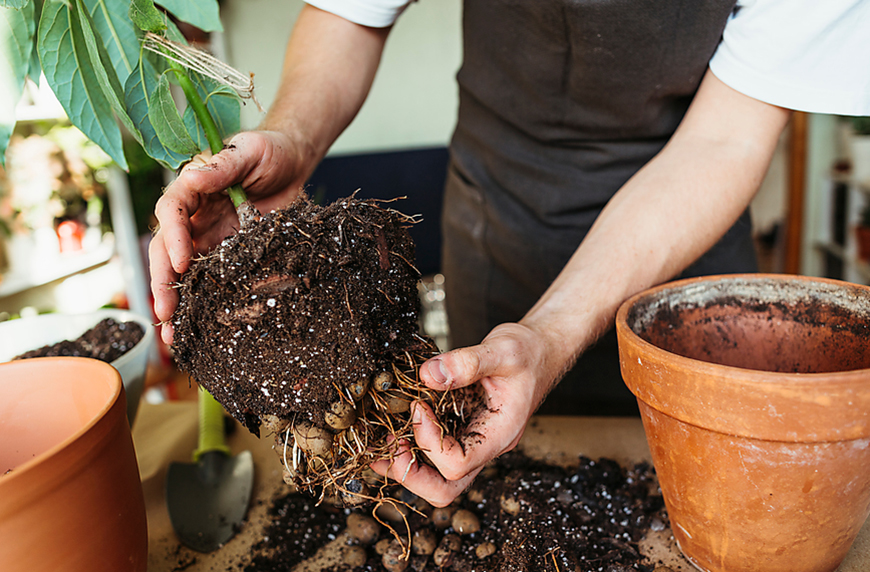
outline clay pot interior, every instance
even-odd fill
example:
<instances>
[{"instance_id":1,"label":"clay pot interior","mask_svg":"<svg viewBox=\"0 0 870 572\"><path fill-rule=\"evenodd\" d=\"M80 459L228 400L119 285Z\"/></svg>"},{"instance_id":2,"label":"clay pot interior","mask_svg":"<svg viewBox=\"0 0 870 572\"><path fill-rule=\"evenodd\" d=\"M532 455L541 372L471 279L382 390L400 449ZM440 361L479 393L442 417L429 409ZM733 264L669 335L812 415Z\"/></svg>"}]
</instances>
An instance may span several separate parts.
<instances>
[{"instance_id":1,"label":"clay pot interior","mask_svg":"<svg viewBox=\"0 0 870 572\"><path fill-rule=\"evenodd\" d=\"M832 572L840 565L870 511L870 287L817 278L755 274L696 278L665 284L636 295L623 304L615 318L624 383L637 397L648 441L676 541L689 560L704 571L763 570L767 572Z\"/></svg>"},{"instance_id":2,"label":"clay pot interior","mask_svg":"<svg viewBox=\"0 0 870 572\"><path fill-rule=\"evenodd\" d=\"M0 364L0 539L0 570L11 572L32 572L44 570L82 571L107 570L130 572L144 571L147 564L147 530L144 501L136 457L126 413L126 405L120 374L111 365L94 359L54 357L24 360Z\"/></svg>"},{"instance_id":3,"label":"clay pot interior","mask_svg":"<svg viewBox=\"0 0 870 572\"><path fill-rule=\"evenodd\" d=\"M51 450L62 447L99 418L117 397L118 389L108 376L93 383L81 383L75 378L61 375L56 379L35 378L31 381L15 383L10 376L0 380L0 390L3 396L0 409L0 474L17 469L29 461L39 465L43 455Z\"/></svg>"},{"instance_id":4,"label":"clay pot interior","mask_svg":"<svg viewBox=\"0 0 870 572\"><path fill-rule=\"evenodd\" d=\"M659 348L686 357L711 363L755 370L790 373L826 373L870 368L870 309L866 295L856 296L854 291L819 282L773 280L763 281L732 280L700 284L664 291L632 306L627 318L628 326L641 338Z\"/></svg>"}]
</instances>

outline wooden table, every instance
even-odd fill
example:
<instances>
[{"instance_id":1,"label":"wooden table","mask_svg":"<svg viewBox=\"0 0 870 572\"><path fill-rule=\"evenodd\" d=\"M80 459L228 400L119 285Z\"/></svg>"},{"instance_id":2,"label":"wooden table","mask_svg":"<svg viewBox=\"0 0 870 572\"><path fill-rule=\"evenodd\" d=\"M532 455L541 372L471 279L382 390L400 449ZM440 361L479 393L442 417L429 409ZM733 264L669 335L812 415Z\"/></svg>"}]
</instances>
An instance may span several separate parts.
<instances>
[{"instance_id":1,"label":"wooden table","mask_svg":"<svg viewBox=\"0 0 870 572\"><path fill-rule=\"evenodd\" d=\"M190 462L197 435L197 410L195 402L171 402L158 405L142 404L133 431L145 496L149 531L149 549L148 572L170 572L182 569L186 572L225 572L239 568L267 525L267 511L273 497L290 489L281 480L281 465L271 446L271 438L258 439L239 426L228 442L234 453L251 450L255 465L254 497L246 524L240 532L220 550L210 554L200 554L181 546L174 535L166 508L164 490L166 469L171 461ZM626 464L651 459L640 420L631 418L537 417L532 419L520 446L527 454L557 464L573 463L580 453L591 458L609 457ZM668 529L648 536L641 546L643 553L678 570L689 571L693 567L680 555ZM865 525L838 572L865 572L870 569L870 525ZM298 567L299 572L328 571L336 556L335 546L344 541L340 538Z\"/></svg>"}]
</instances>

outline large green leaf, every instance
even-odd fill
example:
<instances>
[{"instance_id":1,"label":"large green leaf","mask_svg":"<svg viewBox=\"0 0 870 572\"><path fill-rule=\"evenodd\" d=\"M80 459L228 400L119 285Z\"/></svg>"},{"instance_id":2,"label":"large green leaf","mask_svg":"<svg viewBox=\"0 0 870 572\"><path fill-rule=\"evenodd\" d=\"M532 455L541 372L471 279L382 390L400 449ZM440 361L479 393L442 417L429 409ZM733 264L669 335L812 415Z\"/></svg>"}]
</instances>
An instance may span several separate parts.
<instances>
[{"instance_id":1,"label":"large green leaf","mask_svg":"<svg viewBox=\"0 0 870 572\"><path fill-rule=\"evenodd\" d=\"M164 70L163 63L157 56L148 52L144 52L139 65L129 77L125 86L125 103L129 114L142 136L142 146L147 154L169 169L174 170L190 157L189 156L175 153L161 143L149 117L149 99L156 91L160 73Z\"/></svg>"},{"instance_id":2,"label":"large green leaf","mask_svg":"<svg viewBox=\"0 0 870 572\"><path fill-rule=\"evenodd\" d=\"M86 43L75 4L68 5L63 2L55 1L44 4L38 32L38 49L46 79L72 122L91 140L98 145L123 169L127 167L123 152L121 131L114 117L112 105L101 88L99 79L91 63Z\"/></svg>"},{"instance_id":3,"label":"large green leaf","mask_svg":"<svg viewBox=\"0 0 870 572\"><path fill-rule=\"evenodd\" d=\"M217 0L156 0L156 4L162 6L180 20L207 32L216 31L223 31L222 24L219 15L219 8Z\"/></svg>"},{"instance_id":4,"label":"large green leaf","mask_svg":"<svg viewBox=\"0 0 870 572\"><path fill-rule=\"evenodd\" d=\"M240 130L241 103L237 93L230 87L220 85L212 79L190 72L190 77L204 101L220 133L221 138L224 139ZM209 146L205 133L192 108L188 106L184 113L184 124L198 146L203 149Z\"/></svg>"},{"instance_id":5,"label":"large green leaf","mask_svg":"<svg viewBox=\"0 0 870 572\"><path fill-rule=\"evenodd\" d=\"M128 13L130 0L81 0L86 7L92 21L95 34L100 40L109 56L113 68L121 86L136 66L138 61L140 48L140 34L129 18Z\"/></svg>"},{"instance_id":6,"label":"large green leaf","mask_svg":"<svg viewBox=\"0 0 870 572\"><path fill-rule=\"evenodd\" d=\"M29 0L0 0L0 9L8 9L19 10L25 7L29 2Z\"/></svg>"},{"instance_id":7,"label":"large green leaf","mask_svg":"<svg viewBox=\"0 0 870 572\"><path fill-rule=\"evenodd\" d=\"M87 49L91 66L99 81L104 94L111 105L113 110L117 117L141 145L142 139L132 119L128 116L124 102L124 91L111 60L105 45L95 34L95 27L82 0L78 0L77 4L79 21Z\"/></svg>"},{"instance_id":8,"label":"large green leaf","mask_svg":"<svg viewBox=\"0 0 870 572\"><path fill-rule=\"evenodd\" d=\"M149 117L160 141L164 146L173 151L191 157L201 151L187 131L170 92L170 86L167 75L162 75L159 80L155 91L150 98Z\"/></svg>"},{"instance_id":9,"label":"large green leaf","mask_svg":"<svg viewBox=\"0 0 870 572\"><path fill-rule=\"evenodd\" d=\"M33 16L34 26L34 31L31 48L29 66L27 74L30 79L38 86L40 82L40 77L42 72L37 47L36 25L40 19L43 4L43 0L35 0L30 4L34 10Z\"/></svg>"},{"instance_id":10,"label":"large green leaf","mask_svg":"<svg viewBox=\"0 0 870 572\"><path fill-rule=\"evenodd\" d=\"M167 27L164 21L162 13L155 7L153 0L131 0L129 10L129 17L138 28L142 30L156 33L166 29Z\"/></svg>"},{"instance_id":11,"label":"large green leaf","mask_svg":"<svg viewBox=\"0 0 870 572\"><path fill-rule=\"evenodd\" d=\"M0 7L0 165L5 166L5 153L16 121L15 109L20 99L29 65L31 49L35 32L33 4L26 4L19 9Z\"/></svg>"}]
</instances>

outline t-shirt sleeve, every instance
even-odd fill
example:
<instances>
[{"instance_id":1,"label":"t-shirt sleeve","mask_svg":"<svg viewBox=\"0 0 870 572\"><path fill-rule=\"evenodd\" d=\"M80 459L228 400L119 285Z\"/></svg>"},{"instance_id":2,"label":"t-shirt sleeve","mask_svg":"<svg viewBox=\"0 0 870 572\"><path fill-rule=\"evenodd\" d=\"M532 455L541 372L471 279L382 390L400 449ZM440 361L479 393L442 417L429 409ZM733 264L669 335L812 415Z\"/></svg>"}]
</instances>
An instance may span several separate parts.
<instances>
[{"instance_id":1,"label":"t-shirt sleeve","mask_svg":"<svg viewBox=\"0 0 870 572\"><path fill-rule=\"evenodd\" d=\"M741 93L771 104L799 111L845 115L870 115L870 0L739 0L725 28L722 41L710 62L711 71L722 81Z\"/></svg>"},{"instance_id":2,"label":"t-shirt sleeve","mask_svg":"<svg viewBox=\"0 0 870 572\"><path fill-rule=\"evenodd\" d=\"M355 23L365 26L381 28L392 25L401 13L412 0L304 0L309 4L315 7L342 17Z\"/></svg>"}]
</instances>

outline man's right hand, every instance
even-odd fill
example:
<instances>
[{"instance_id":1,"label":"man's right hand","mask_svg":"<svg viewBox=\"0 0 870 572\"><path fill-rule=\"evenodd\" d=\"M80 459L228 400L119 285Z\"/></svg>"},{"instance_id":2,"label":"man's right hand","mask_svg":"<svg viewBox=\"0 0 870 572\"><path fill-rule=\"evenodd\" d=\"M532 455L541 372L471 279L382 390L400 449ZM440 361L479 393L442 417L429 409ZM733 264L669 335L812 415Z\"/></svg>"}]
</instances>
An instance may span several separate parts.
<instances>
[{"instance_id":1,"label":"man's right hand","mask_svg":"<svg viewBox=\"0 0 870 572\"><path fill-rule=\"evenodd\" d=\"M169 321L178 304L178 292L172 286L188 268L193 255L207 251L238 230L238 217L225 189L240 182L250 201L263 213L286 206L298 195L308 175L310 167L301 160L302 153L287 135L272 131L243 132L232 138L224 150L213 156L198 156L185 167L177 179L168 187L156 205L155 212L159 225L150 245L151 286L156 317L162 323L161 334L163 341L171 345L173 331Z\"/></svg>"}]
</instances>

